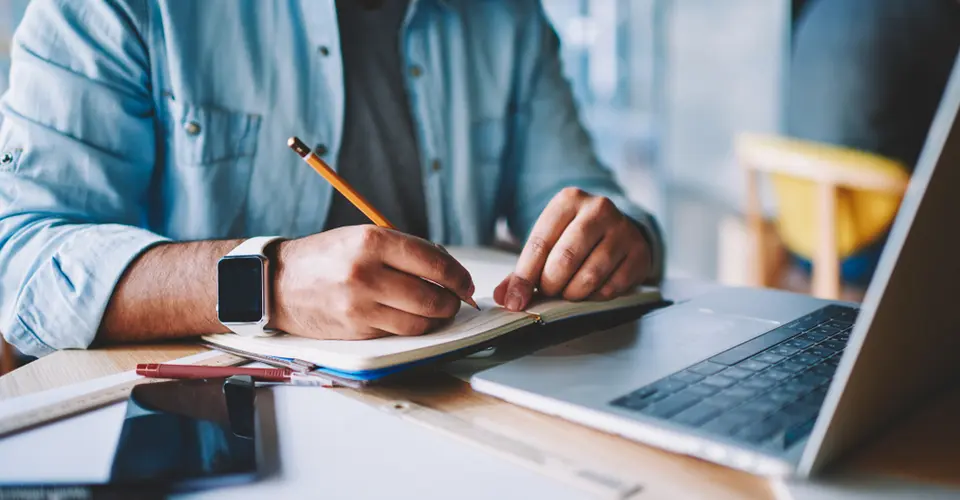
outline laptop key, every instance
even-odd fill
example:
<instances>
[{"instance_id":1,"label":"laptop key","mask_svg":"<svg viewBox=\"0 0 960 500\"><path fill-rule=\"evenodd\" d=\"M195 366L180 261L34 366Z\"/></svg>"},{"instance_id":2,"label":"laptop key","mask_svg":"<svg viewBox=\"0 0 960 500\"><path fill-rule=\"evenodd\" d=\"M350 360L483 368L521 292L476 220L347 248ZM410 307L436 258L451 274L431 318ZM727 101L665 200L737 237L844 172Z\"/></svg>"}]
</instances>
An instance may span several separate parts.
<instances>
[{"instance_id":1,"label":"laptop key","mask_svg":"<svg viewBox=\"0 0 960 500\"><path fill-rule=\"evenodd\" d=\"M805 353L800 353L790 358L791 361L797 363L808 365L812 365L820 361L822 358Z\"/></svg>"},{"instance_id":2,"label":"laptop key","mask_svg":"<svg viewBox=\"0 0 960 500\"><path fill-rule=\"evenodd\" d=\"M671 421L692 426L699 426L719 415L722 410L714 406L704 403L699 403L683 411L671 418Z\"/></svg>"},{"instance_id":3,"label":"laptop key","mask_svg":"<svg viewBox=\"0 0 960 500\"><path fill-rule=\"evenodd\" d=\"M822 341L828 338L830 334L819 331L820 327L819 328L806 332L798 337L798 339L809 341L815 343Z\"/></svg>"},{"instance_id":4,"label":"laptop key","mask_svg":"<svg viewBox=\"0 0 960 500\"><path fill-rule=\"evenodd\" d=\"M792 395L795 399L799 399L802 396L812 391L815 388L810 386L799 383L796 379L792 380L783 385L776 388L775 391L778 392Z\"/></svg>"},{"instance_id":5,"label":"laptop key","mask_svg":"<svg viewBox=\"0 0 960 500\"><path fill-rule=\"evenodd\" d=\"M619 398L611 403L616 406L618 406L637 411L639 411L656 402L665 399L668 395L664 393L656 392L644 397L626 396Z\"/></svg>"},{"instance_id":6,"label":"laptop key","mask_svg":"<svg viewBox=\"0 0 960 500\"><path fill-rule=\"evenodd\" d=\"M738 386L741 387L760 390L764 390L772 387L777 384L777 381L767 378L761 377L758 375L756 375L740 383Z\"/></svg>"},{"instance_id":7,"label":"laptop key","mask_svg":"<svg viewBox=\"0 0 960 500\"><path fill-rule=\"evenodd\" d=\"M726 368L726 366L708 361L704 361L686 370L706 376L712 375L717 373L721 371Z\"/></svg>"},{"instance_id":8,"label":"laptop key","mask_svg":"<svg viewBox=\"0 0 960 500\"><path fill-rule=\"evenodd\" d=\"M701 428L707 431L723 435L730 435L738 430L743 426L753 421L752 415L733 413L729 413L721 415L708 423Z\"/></svg>"},{"instance_id":9,"label":"laptop key","mask_svg":"<svg viewBox=\"0 0 960 500\"><path fill-rule=\"evenodd\" d=\"M779 390L779 388L774 390L767 393L764 397L772 401L774 401L782 405L785 404L797 401L801 396L794 392Z\"/></svg>"},{"instance_id":10,"label":"laptop key","mask_svg":"<svg viewBox=\"0 0 960 500\"><path fill-rule=\"evenodd\" d=\"M807 372L800 376L798 380L799 383L813 387L819 386L829 382L829 378L811 372Z\"/></svg>"},{"instance_id":11,"label":"laptop key","mask_svg":"<svg viewBox=\"0 0 960 500\"><path fill-rule=\"evenodd\" d=\"M798 373L807 369L808 367L807 365L796 363L788 359L786 362L781 363L777 365L777 369L780 370L792 373Z\"/></svg>"},{"instance_id":12,"label":"laptop key","mask_svg":"<svg viewBox=\"0 0 960 500\"><path fill-rule=\"evenodd\" d=\"M810 340L803 339L798 337L785 342L784 343L785 346L794 347L799 349L803 349L815 344L815 342Z\"/></svg>"},{"instance_id":13,"label":"laptop key","mask_svg":"<svg viewBox=\"0 0 960 500\"><path fill-rule=\"evenodd\" d=\"M677 394L689 394L697 396L702 398L710 396L717 393L720 389L716 387L702 384L696 384L698 385L693 385L686 388L681 391Z\"/></svg>"},{"instance_id":14,"label":"laptop key","mask_svg":"<svg viewBox=\"0 0 960 500\"><path fill-rule=\"evenodd\" d=\"M753 357L752 359L762 362L771 364L775 364L785 359L785 356L778 355L770 352L766 352Z\"/></svg>"},{"instance_id":15,"label":"laptop key","mask_svg":"<svg viewBox=\"0 0 960 500\"><path fill-rule=\"evenodd\" d=\"M756 401L749 401L738 408L738 410L752 412L765 416L779 409L780 405L774 402L754 400Z\"/></svg>"},{"instance_id":16,"label":"laptop key","mask_svg":"<svg viewBox=\"0 0 960 500\"><path fill-rule=\"evenodd\" d=\"M825 392L814 391L806 396L801 401L802 403L812 405L821 406L825 398Z\"/></svg>"},{"instance_id":17,"label":"laptop key","mask_svg":"<svg viewBox=\"0 0 960 500\"><path fill-rule=\"evenodd\" d=\"M749 388L738 385L725 390L720 393L720 396L734 399L742 401L749 399L757 395L757 391Z\"/></svg>"},{"instance_id":18,"label":"laptop key","mask_svg":"<svg viewBox=\"0 0 960 500\"><path fill-rule=\"evenodd\" d=\"M686 384L692 384L700 381L706 377L701 374L687 370L680 372L673 375L669 378L682 382Z\"/></svg>"},{"instance_id":19,"label":"laptop key","mask_svg":"<svg viewBox=\"0 0 960 500\"><path fill-rule=\"evenodd\" d=\"M646 386L642 388L632 392L626 397L641 399L648 397L652 395L657 392L657 389L651 386Z\"/></svg>"},{"instance_id":20,"label":"laptop key","mask_svg":"<svg viewBox=\"0 0 960 500\"><path fill-rule=\"evenodd\" d=\"M753 375L755 373L752 371L746 370L735 367L731 367L723 371L719 375L740 380L747 378Z\"/></svg>"},{"instance_id":21,"label":"laptop key","mask_svg":"<svg viewBox=\"0 0 960 500\"><path fill-rule=\"evenodd\" d=\"M777 328L755 338L710 358L711 362L732 366L765 350L780 343L781 342L794 336L796 332L788 328ZM768 362L761 359L756 360L763 362ZM774 363L778 361L769 361L769 363Z\"/></svg>"},{"instance_id":22,"label":"laptop key","mask_svg":"<svg viewBox=\"0 0 960 500\"><path fill-rule=\"evenodd\" d=\"M728 410L742 403L744 399L726 396L721 393L704 400L705 403L723 410Z\"/></svg>"},{"instance_id":23,"label":"laptop key","mask_svg":"<svg viewBox=\"0 0 960 500\"><path fill-rule=\"evenodd\" d=\"M782 408L782 412L800 419L805 419L813 417L819 412L819 405L813 405L802 401L798 401Z\"/></svg>"},{"instance_id":24,"label":"laptop key","mask_svg":"<svg viewBox=\"0 0 960 500\"><path fill-rule=\"evenodd\" d=\"M785 449L789 448L795 443L809 435L813 428L817 418L812 418L802 423L794 426L786 430L783 434L783 439L780 444L784 450Z\"/></svg>"},{"instance_id":25,"label":"laptop key","mask_svg":"<svg viewBox=\"0 0 960 500\"><path fill-rule=\"evenodd\" d=\"M700 383L720 388L726 388L734 385L737 381L734 379L722 376L723 375L714 375L705 379Z\"/></svg>"},{"instance_id":26,"label":"laptop key","mask_svg":"<svg viewBox=\"0 0 960 500\"><path fill-rule=\"evenodd\" d=\"M838 326L830 323L826 323L815 328L805 333L812 334L831 336L843 330L845 328L842 326Z\"/></svg>"},{"instance_id":27,"label":"laptop key","mask_svg":"<svg viewBox=\"0 0 960 500\"><path fill-rule=\"evenodd\" d=\"M835 353L833 350L818 346L812 347L803 352L805 352L821 358L825 358L829 357Z\"/></svg>"},{"instance_id":28,"label":"laptop key","mask_svg":"<svg viewBox=\"0 0 960 500\"><path fill-rule=\"evenodd\" d=\"M661 392L670 393L676 392L688 385L688 384L679 380L675 380L670 378L666 378L654 383L650 386Z\"/></svg>"},{"instance_id":29,"label":"laptop key","mask_svg":"<svg viewBox=\"0 0 960 500\"><path fill-rule=\"evenodd\" d=\"M663 418L668 418L693 405L700 401L698 397L686 394L676 394L656 403L646 407L642 412L651 416Z\"/></svg>"},{"instance_id":30,"label":"laptop key","mask_svg":"<svg viewBox=\"0 0 960 500\"><path fill-rule=\"evenodd\" d=\"M749 425L742 428L735 436L752 443L757 444L761 443L769 438L782 429L780 425L776 421L770 420L765 420L758 423Z\"/></svg>"},{"instance_id":31,"label":"laptop key","mask_svg":"<svg viewBox=\"0 0 960 500\"><path fill-rule=\"evenodd\" d=\"M828 340L819 345L819 346L838 352L845 350L846 343L841 341L833 340Z\"/></svg>"},{"instance_id":32,"label":"laptop key","mask_svg":"<svg viewBox=\"0 0 960 500\"><path fill-rule=\"evenodd\" d=\"M737 364L734 367L755 372L761 371L767 368L772 365L767 363L763 363L752 359L748 359Z\"/></svg>"},{"instance_id":33,"label":"laptop key","mask_svg":"<svg viewBox=\"0 0 960 500\"><path fill-rule=\"evenodd\" d=\"M767 352L781 356L788 357L793 355L800 351L800 349L782 344L780 344Z\"/></svg>"},{"instance_id":34,"label":"laptop key","mask_svg":"<svg viewBox=\"0 0 960 500\"><path fill-rule=\"evenodd\" d=\"M836 365L828 363L823 363L813 367L810 371L815 374L827 377L831 377L835 374L837 367Z\"/></svg>"},{"instance_id":35,"label":"laptop key","mask_svg":"<svg viewBox=\"0 0 960 500\"><path fill-rule=\"evenodd\" d=\"M790 378L793 374L789 372L781 370L777 368L772 368L760 373L758 376L762 378L767 378L778 382Z\"/></svg>"}]
</instances>

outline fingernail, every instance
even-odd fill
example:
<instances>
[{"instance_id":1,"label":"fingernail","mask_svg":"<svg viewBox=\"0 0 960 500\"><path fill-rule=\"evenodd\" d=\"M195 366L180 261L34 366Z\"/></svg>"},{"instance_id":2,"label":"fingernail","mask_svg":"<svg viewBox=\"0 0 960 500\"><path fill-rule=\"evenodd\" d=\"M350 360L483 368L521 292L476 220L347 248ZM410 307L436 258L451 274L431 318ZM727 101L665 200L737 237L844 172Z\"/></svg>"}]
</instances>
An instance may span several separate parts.
<instances>
[{"instance_id":1,"label":"fingernail","mask_svg":"<svg viewBox=\"0 0 960 500\"><path fill-rule=\"evenodd\" d=\"M471 298L474 294L476 290L476 288L475 284L471 284L467 292L467 296Z\"/></svg>"},{"instance_id":2,"label":"fingernail","mask_svg":"<svg viewBox=\"0 0 960 500\"><path fill-rule=\"evenodd\" d=\"M507 308L513 311L518 311L522 309L523 305L523 300L521 294L514 288L512 288L508 291L506 303Z\"/></svg>"}]
</instances>

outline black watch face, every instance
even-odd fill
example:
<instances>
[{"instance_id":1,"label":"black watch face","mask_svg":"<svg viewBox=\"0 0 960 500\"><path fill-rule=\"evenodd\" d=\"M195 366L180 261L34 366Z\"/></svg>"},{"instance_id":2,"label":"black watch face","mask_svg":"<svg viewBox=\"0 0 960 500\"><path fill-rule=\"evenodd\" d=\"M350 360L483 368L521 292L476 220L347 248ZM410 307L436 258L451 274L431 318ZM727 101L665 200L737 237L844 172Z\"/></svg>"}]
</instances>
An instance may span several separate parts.
<instances>
[{"instance_id":1,"label":"black watch face","mask_svg":"<svg viewBox=\"0 0 960 500\"><path fill-rule=\"evenodd\" d=\"M258 257L242 256L244 257L225 257L218 262L218 314L220 322L229 323L256 323L264 316L265 310L263 288L264 262Z\"/></svg>"}]
</instances>

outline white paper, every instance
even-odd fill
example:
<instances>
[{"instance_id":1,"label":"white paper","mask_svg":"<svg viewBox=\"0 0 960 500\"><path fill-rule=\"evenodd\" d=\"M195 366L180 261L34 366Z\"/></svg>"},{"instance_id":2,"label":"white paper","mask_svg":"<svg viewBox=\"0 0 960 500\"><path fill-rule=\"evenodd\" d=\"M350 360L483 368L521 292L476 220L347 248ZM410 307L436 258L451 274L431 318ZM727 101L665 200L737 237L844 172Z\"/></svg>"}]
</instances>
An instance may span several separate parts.
<instances>
[{"instance_id":1,"label":"white paper","mask_svg":"<svg viewBox=\"0 0 960 500\"><path fill-rule=\"evenodd\" d=\"M506 493L509 497L573 499L587 498L586 493L474 446L348 398L334 390L303 387L278 386L273 388L279 447L280 473L256 483L214 490L189 496L203 498L445 498L474 499L496 498ZM0 440L0 483L34 482L77 483L102 482L107 480L124 413L124 404L117 405L5 439Z\"/></svg>"}]
</instances>

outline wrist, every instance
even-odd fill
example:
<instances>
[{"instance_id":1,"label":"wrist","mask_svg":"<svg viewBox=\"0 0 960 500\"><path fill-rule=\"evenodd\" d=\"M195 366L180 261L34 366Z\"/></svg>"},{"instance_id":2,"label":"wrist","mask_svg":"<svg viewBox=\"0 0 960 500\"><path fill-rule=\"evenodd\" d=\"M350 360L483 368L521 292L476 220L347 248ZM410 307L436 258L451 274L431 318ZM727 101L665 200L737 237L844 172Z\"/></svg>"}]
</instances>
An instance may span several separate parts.
<instances>
[{"instance_id":1,"label":"wrist","mask_svg":"<svg viewBox=\"0 0 960 500\"><path fill-rule=\"evenodd\" d=\"M289 253L290 240L279 240L267 246L264 253L270 263L269 286L270 292L268 296L270 316L267 328L276 330L285 331L285 327L288 323L285 305L283 299L282 289L284 281L285 268L284 263L288 261L286 257Z\"/></svg>"}]
</instances>

